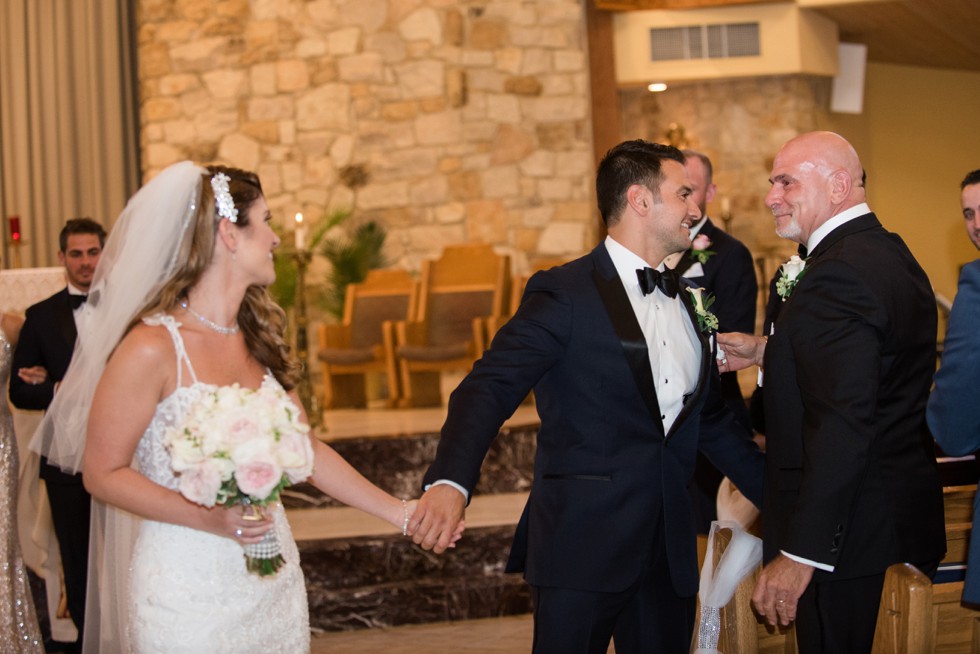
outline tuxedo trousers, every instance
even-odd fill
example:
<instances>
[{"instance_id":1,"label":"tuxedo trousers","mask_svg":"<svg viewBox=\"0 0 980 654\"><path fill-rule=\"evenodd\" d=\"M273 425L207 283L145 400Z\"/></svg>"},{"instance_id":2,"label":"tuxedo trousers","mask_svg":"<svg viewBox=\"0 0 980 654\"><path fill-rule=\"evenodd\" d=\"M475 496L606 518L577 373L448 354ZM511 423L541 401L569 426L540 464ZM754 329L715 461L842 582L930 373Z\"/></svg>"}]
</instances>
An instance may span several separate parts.
<instances>
[{"instance_id":1,"label":"tuxedo trousers","mask_svg":"<svg viewBox=\"0 0 980 654\"><path fill-rule=\"evenodd\" d=\"M679 597L673 589L663 539L662 522L654 551L647 554L649 561L639 579L624 591L609 593L540 586L533 586L534 622L533 654L606 654L609 644L613 639L617 654L687 654L691 643L696 611L696 597Z\"/></svg>"},{"instance_id":2,"label":"tuxedo trousers","mask_svg":"<svg viewBox=\"0 0 980 654\"><path fill-rule=\"evenodd\" d=\"M48 498L62 562L68 611L79 632L79 643L83 633L85 613L88 561L91 497L84 487L80 475L66 475L59 471L55 474L45 474L42 469L42 476L45 480Z\"/></svg>"},{"instance_id":3,"label":"tuxedo trousers","mask_svg":"<svg viewBox=\"0 0 980 654\"><path fill-rule=\"evenodd\" d=\"M849 579L811 582L799 600L797 612L796 631L799 654L864 654L871 653L884 578L884 573ZM925 574L931 578L938 568L938 560L916 565Z\"/></svg>"}]
</instances>

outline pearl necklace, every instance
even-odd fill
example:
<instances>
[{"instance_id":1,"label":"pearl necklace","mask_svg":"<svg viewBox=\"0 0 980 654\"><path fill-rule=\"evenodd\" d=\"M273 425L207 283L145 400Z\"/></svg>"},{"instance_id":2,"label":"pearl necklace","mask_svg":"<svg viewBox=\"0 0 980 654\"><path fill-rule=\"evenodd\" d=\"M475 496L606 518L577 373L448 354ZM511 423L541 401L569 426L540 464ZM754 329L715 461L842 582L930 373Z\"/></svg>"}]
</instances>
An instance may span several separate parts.
<instances>
[{"instance_id":1,"label":"pearl necklace","mask_svg":"<svg viewBox=\"0 0 980 654\"><path fill-rule=\"evenodd\" d=\"M179 305L191 315L208 328L220 334L228 336L237 334L240 329L238 324L228 327L220 325L214 322L192 309L186 300L182 300Z\"/></svg>"}]
</instances>

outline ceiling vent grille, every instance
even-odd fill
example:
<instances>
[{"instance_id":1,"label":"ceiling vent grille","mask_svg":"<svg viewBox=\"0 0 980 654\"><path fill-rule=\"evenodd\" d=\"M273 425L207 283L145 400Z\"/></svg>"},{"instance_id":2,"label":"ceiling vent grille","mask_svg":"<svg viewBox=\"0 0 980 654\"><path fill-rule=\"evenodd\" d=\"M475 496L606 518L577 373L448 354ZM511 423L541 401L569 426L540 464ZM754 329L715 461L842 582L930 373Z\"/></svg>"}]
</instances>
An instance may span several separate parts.
<instances>
[{"instance_id":1,"label":"ceiling vent grille","mask_svg":"<svg viewBox=\"0 0 980 654\"><path fill-rule=\"evenodd\" d=\"M756 56L760 55L759 22L747 23L700 25L650 29L651 61L689 60Z\"/></svg>"}]
</instances>

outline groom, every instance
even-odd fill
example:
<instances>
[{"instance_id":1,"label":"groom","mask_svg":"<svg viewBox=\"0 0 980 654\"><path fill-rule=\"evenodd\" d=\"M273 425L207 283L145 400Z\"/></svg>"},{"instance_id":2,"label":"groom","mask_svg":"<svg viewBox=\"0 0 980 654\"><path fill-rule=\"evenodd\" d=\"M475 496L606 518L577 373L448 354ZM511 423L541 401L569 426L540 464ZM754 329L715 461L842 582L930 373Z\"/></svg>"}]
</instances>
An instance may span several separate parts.
<instances>
[{"instance_id":1,"label":"groom","mask_svg":"<svg viewBox=\"0 0 980 654\"><path fill-rule=\"evenodd\" d=\"M532 488L514 539L507 571L523 571L534 592L534 654L606 653L611 636L619 654L687 651L691 641L698 581L695 523L688 489L699 447L758 505L761 495L762 455L752 443L739 438L717 390L718 380L707 335L700 329L690 290L671 272L649 268L690 245L690 226L700 218L680 150L639 140L622 143L609 151L599 166L596 183L598 206L609 233L605 241L583 258L531 277L517 314L498 333L491 346L452 395L436 458L425 477L426 491L408 529L423 548L443 552L478 480L482 460L499 429L533 387L541 420Z\"/></svg>"},{"instance_id":2,"label":"groom","mask_svg":"<svg viewBox=\"0 0 980 654\"><path fill-rule=\"evenodd\" d=\"M60 233L58 257L65 269L67 280L66 288L27 309L24 323L13 358L10 391L11 402L20 409L47 410L71 360L77 334L74 313L84 300L101 254L106 235L102 226L89 218L76 218L68 221ZM81 474L69 474L50 464L42 457L39 477L45 481L55 530L61 556L69 613L79 632L78 652L83 631L88 557L89 519L90 496L83 487ZM45 381L37 382L37 373L47 372Z\"/></svg>"}]
</instances>

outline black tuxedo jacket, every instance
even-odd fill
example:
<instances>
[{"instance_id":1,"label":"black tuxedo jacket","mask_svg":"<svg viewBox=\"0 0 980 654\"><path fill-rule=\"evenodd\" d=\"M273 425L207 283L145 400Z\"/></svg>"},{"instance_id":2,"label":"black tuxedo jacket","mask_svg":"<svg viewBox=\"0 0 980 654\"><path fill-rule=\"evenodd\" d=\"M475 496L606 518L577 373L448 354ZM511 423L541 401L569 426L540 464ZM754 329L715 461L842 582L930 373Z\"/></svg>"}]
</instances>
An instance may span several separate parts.
<instances>
[{"instance_id":1,"label":"black tuxedo jacket","mask_svg":"<svg viewBox=\"0 0 980 654\"><path fill-rule=\"evenodd\" d=\"M61 291L27 309L19 340L13 356L9 395L12 403L18 408L30 410L46 410L53 397L55 383L63 379L71 359L77 335L73 313L67 287ZM17 374L19 368L41 365L48 371L47 381L34 385L23 382ZM48 481L80 483L80 475L66 475L57 468L43 463L40 476Z\"/></svg>"},{"instance_id":2,"label":"black tuxedo jacket","mask_svg":"<svg viewBox=\"0 0 980 654\"><path fill-rule=\"evenodd\" d=\"M764 548L766 561L782 551L836 567L833 576L817 570L814 580L844 579L881 573L895 562L923 563L943 556L945 545L942 492L931 439L925 424L925 408L935 364L937 315L930 282L901 239L883 229L872 213L846 223L829 234L808 257L806 267L789 299L781 305L765 355L764 398L767 442Z\"/></svg>"},{"instance_id":3,"label":"black tuxedo jacket","mask_svg":"<svg viewBox=\"0 0 980 654\"><path fill-rule=\"evenodd\" d=\"M491 345L452 395L435 461L425 475L425 484L448 478L473 491L484 456L500 427L533 387L540 419L533 485L513 542L508 571L523 571L530 584L603 592L622 591L637 579L653 553L657 531L662 529L673 585L679 596L695 595L698 585L695 525L688 491L699 446L754 502L761 502L762 453L739 436L717 392L717 377L708 340L701 336L700 381L668 433L664 432L645 339L606 247L600 244L592 253L561 267L538 273L530 279L517 314L498 332ZM694 321L689 292L680 292Z\"/></svg>"}]
</instances>

